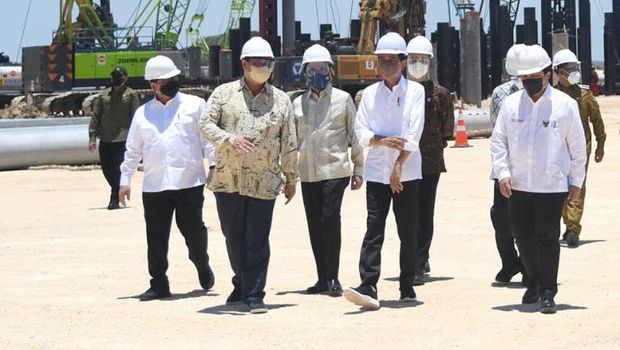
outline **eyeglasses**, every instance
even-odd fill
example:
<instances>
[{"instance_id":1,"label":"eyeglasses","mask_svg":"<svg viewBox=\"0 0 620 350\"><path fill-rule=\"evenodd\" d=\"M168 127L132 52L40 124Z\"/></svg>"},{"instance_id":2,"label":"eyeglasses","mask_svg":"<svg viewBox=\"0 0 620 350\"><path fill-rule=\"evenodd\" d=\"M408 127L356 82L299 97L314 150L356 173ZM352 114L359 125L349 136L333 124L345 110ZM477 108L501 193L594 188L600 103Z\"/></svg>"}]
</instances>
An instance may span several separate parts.
<instances>
[{"instance_id":1,"label":"eyeglasses","mask_svg":"<svg viewBox=\"0 0 620 350\"><path fill-rule=\"evenodd\" d=\"M428 64L430 63L430 59L428 58L415 58L409 57L408 59L408 63L412 64L417 63Z\"/></svg>"},{"instance_id":2,"label":"eyeglasses","mask_svg":"<svg viewBox=\"0 0 620 350\"><path fill-rule=\"evenodd\" d=\"M263 67L272 68L274 64L274 61L270 59L258 58L248 58L247 61L249 64L255 67L259 68Z\"/></svg>"},{"instance_id":3,"label":"eyeglasses","mask_svg":"<svg viewBox=\"0 0 620 350\"><path fill-rule=\"evenodd\" d=\"M307 76L312 77L316 75L316 74L325 75L329 74L330 70L329 71L329 67L327 64L319 68L311 67L307 67L306 71L305 72Z\"/></svg>"}]
</instances>

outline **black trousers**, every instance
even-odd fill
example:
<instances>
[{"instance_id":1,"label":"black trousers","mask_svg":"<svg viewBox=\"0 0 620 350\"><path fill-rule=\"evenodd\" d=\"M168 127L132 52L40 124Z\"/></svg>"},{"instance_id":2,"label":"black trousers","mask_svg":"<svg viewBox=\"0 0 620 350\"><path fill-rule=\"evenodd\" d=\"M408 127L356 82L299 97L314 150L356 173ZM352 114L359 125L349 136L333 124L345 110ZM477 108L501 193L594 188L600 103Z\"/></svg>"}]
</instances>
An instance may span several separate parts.
<instances>
[{"instance_id":1,"label":"black trousers","mask_svg":"<svg viewBox=\"0 0 620 350\"><path fill-rule=\"evenodd\" d=\"M417 237L418 251L418 255L416 273L423 274L425 270L425 265L429 259L429 253L434 231L434 216L437 187L440 176L440 174L424 174L419 186L418 215L418 233Z\"/></svg>"},{"instance_id":2,"label":"black trousers","mask_svg":"<svg viewBox=\"0 0 620 350\"><path fill-rule=\"evenodd\" d=\"M507 271L512 271L520 264L518 253L515 247L515 238L511 230L509 217L508 200L500 192L498 180L494 180L494 185L493 204L490 210L491 221L495 231L495 236L496 246L502 262L502 270Z\"/></svg>"},{"instance_id":3,"label":"black trousers","mask_svg":"<svg viewBox=\"0 0 620 350\"><path fill-rule=\"evenodd\" d=\"M234 274L232 281L234 288L240 291L244 302L256 301L264 299L264 292L270 255L269 236L271 228L275 200L264 200L241 195L237 193L230 193L216 192L215 195L219 219L222 231L225 237L229 260Z\"/></svg>"},{"instance_id":4,"label":"black trousers","mask_svg":"<svg viewBox=\"0 0 620 350\"><path fill-rule=\"evenodd\" d=\"M344 192L349 183L350 177L333 179L316 182L302 182L301 186L306 216L310 239L316 265L318 280L329 280L338 278L341 243L341 206Z\"/></svg>"},{"instance_id":5,"label":"black trousers","mask_svg":"<svg viewBox=\"0 0 620 350\"><path fill-rule=\"evenodd\" d=\"M207 230L202 219L204 197L203 193L204 185L178 190L170 190L159 192L143 192L144 217L145 215L148 250L148 266L151 277L151 287L168 289L168 280L166 274L168 263L167 255L172 219L174 212L177 226L184 237L189 253L189 257L199 273L208 268L209 257L207 253L208 241Z\"/></svg>"},{"instance_id":6,"label":"black trousers","mask_svg":"<svg viewBox=\"0 0 620 350\"><path fill-rule=\"evenodd\" d=\"M119 189L120 177L121 176L120 167L124 159L124 154L126 150L126 146L125 142L115 142L111 143L105 142L99 142L99 154L102 171L111 188L111 196L117 198Z\"/></svg>"},{"instance_id":7,"label":"black trousers","mask_svg":"<svg viewBox=\"0 0 620 350\"><path fill-rule=\"evenodd\" d=\"M362 285L376 286L380 276L381 260L381 249L384 242L386 219L392 201L393 203L393 211L397 226L397 230L400 240L400 274L399 279L401 287L411 287L415 273L417 252L418 200L418 193L420 180L402 182L404 189L401 193L392 193L389 185L367 181L366 194L368 215L367 220L367 230L362 244L359 267Z\"/></svg>"},{"instance_id":8,"label":"black trousers","mask_svg":"<svg viewBox=\"0 0 620 350\"><path fill-rule=\"evenodd\" d=\"M567 197L567 193L534 193L517 191L513 190L508 204L511 226L515 234L518 247L530 280L528 288L538 288L541 292L548 291L557 294L557 278L559 265L560 249L559 239L562 210Z\"/></svg>"}]
</instances>

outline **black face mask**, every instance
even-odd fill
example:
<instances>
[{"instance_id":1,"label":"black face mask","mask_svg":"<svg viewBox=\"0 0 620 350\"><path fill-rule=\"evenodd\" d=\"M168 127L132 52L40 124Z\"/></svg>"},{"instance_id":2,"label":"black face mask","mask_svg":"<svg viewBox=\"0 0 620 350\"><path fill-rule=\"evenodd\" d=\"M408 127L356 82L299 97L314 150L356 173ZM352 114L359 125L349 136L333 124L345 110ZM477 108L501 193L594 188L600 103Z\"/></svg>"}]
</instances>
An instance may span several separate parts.
<instances>
[{"instance_id":1,"label":"black face mask","mask_svg":"<svg viewBox=\"0 0 620 350\"><path fill-rule=\"evenodd\" d=\"M179 89L179 82L176 80L171 80L165 85L161 87L160 88L160 92L165 95L171 98L172 98L178 93Z\"/></svg>"},{"instance_id":2,"label":"black face mask","mask_svg":"<svg viewBox=\"0 0 620 350\"><path fill-rule=\"evenodd\" d=\"M536 79L530 79L522 80L523 86L529 96L532 97L537 94L542 90L543 84L543 78L540 78Z\"/></svg>"},{"instance_id":3,"label":"black face mask","mask_svg":"<svg viewBox=\"0 0 620 350\"><path fill-rule=\"evenodd\" d=\"M124 83L122 78L124 77L120 75L113 75L112 78L112 86L115 87L119 87Z\"/></svg>"}]
</instances>

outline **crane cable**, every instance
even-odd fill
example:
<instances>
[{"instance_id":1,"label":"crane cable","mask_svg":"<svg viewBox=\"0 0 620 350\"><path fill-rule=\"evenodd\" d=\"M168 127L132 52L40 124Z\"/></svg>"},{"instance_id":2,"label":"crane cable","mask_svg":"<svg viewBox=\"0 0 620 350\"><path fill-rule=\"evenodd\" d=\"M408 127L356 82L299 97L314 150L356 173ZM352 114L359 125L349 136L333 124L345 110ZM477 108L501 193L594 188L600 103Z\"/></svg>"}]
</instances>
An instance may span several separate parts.
<instances>
[{"instance_id":1,"label":"crane cable","mask_svg":"<svg viewBox=\"0 0 620 350\"><path fill-rule=\"evenodd\" d=\"M20 55L23 43L23 39L27 25L28 20L31 7L32 0L29 0L26 15L26 17L24 21L24 24L20 38L18 49L16 56L15 62L19 62L19 55Z\"/></svg>"}]
</instances>

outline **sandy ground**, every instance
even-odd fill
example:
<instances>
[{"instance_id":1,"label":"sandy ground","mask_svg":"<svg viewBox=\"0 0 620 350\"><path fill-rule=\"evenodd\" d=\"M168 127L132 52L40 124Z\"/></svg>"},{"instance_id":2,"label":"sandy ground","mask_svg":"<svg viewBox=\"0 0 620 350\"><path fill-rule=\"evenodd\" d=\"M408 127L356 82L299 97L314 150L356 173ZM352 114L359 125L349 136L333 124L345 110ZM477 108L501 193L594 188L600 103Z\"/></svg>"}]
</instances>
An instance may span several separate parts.
<instances>
[{"instance_id":1,"label":"sandy ground","mask_svg":"<svg viewBox=\"0 0 620 350\"><path fill-rule=\"evenodd\" d=\"M244 308L223 305L231 287L231 272L211 193L207 193L204 213L209 232L209 251L217 282L212 292L201 291L180 233L174 228L171 240L169 276L174 297L165 301L140 302L135 297L148 287L145 232L140 192L141 173L134 181L134 197L126 210L106 211L106 185L100 171L35 170L0 173L1 208L0 223L0 349L75 349L160 348L164 349L363 348L460 348L581 348L616 349L620 347L618 320L620 276L620 217L617 213L620 194L617 178L620 171L620 98L601 98L608 136L604 163L591 165L582 246L576 249L561 248L559 311L556 315L542 315L533 307L519 305L523 290L517 283L504 288L490 285L500 265L488 213L492 197L492 183L488 180L489 164L488 139L471 140L472 149L446 149L449 172L441 178L437 202L435 237L431 252L432 282L416 288L419 302L411 306L398 303L398 242L392 215L388 219L387 236L383 251L383 275L378 286L382 309L366 313L341 298L305 295L302 291L316 280L300 192L289 206L278 199L271 238L272 251L266 301L271 310L265 315L249 315ZM365 228L365 190L346 193L343 209L343 240L340 279L346 287L359 284L357 265L360 246Z\"/></svg>"}]
</instances>

